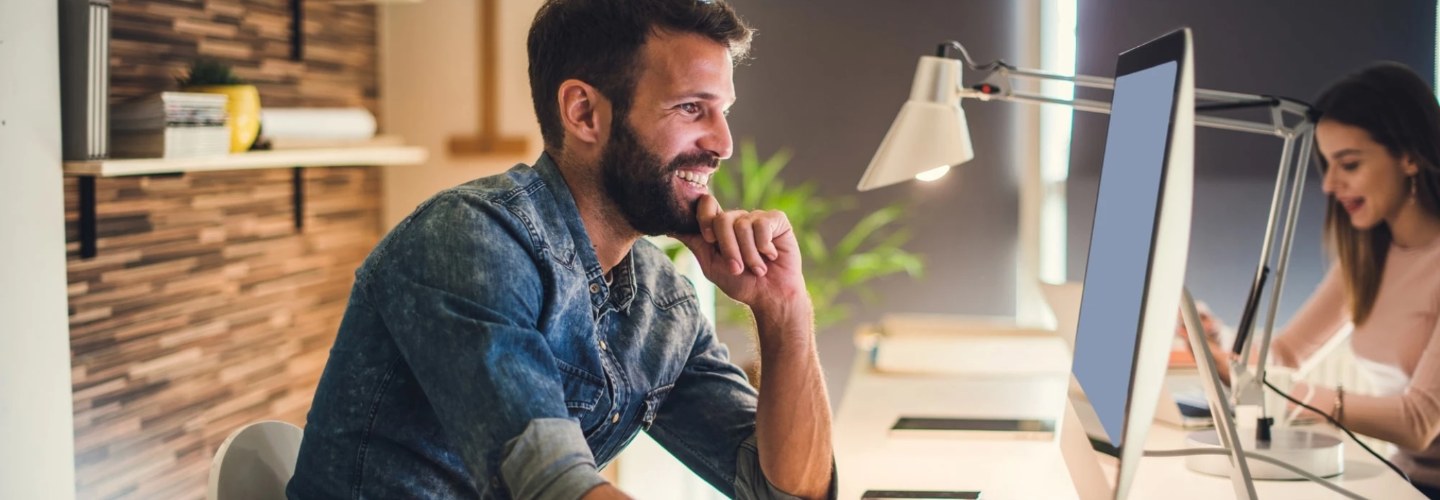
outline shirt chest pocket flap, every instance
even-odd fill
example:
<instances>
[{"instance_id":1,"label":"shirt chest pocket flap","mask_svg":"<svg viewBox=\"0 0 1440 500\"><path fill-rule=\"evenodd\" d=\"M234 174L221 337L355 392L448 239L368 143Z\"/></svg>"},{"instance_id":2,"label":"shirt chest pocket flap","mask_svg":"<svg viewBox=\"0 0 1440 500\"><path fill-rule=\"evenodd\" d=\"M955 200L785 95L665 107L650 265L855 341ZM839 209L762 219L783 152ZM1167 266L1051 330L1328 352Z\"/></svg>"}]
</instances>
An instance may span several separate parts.
<instances>
[{"instance_id":1,"label":"shirt chest pocket flap","mask_svg":"<svg viewBox=\"0 0 1440 500\"><path fill-rule=\"evenodd\" d=\"M582 428L588 433L599 425L602 416L608 413L609 404L606 400L605 383L601 377L557 359L556 363L563 380L564 403L570 416L579 420Z\"/></svg>"}]
</instances>

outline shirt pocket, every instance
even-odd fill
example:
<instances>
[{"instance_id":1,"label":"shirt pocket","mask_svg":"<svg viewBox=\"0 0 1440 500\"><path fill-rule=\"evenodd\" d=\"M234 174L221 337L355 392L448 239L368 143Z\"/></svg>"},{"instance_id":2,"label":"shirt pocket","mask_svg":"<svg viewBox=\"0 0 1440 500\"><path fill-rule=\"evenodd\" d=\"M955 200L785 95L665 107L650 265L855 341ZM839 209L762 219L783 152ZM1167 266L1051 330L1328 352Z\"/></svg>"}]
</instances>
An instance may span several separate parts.
<instances>
[{"instance_id":1,"label":"shirt pocket","mask_svg":"<svg viewBox=\"0 0 1440 500\"><path fill-rule=\"evenodd\" d=\"M629 422L622 431L625 438L618 447L614 449L611 456L626 449L641 430L648 431L658 415L658 411L673 388L673 383L647 392L641 401L642 407L639 412L640 420L638 428L633 421Z\"/></svg>"},{"instance_id":2,"label":"shirt pocket","mask_svg":"<svg viewBox=\"0 0 1440 500\"><path fill-rule=\"evenodd\" d=\"M644 405L641 423L643 429L648 431L653 424L660 409L669 393L670 393L675 385L669 384L648 392L644 398L643 405Z\"/></svg>"},{"instance_id":3,"label":"shirt pocket","mask_svg":"<svg viewBox=\"0 0 1440 500\"><path fill-rule=\"evenodd\" d=\"M602 416L608 414L609 404L606 400L605 384L602 378L556 358L556 363L562 377L564 397L564 403L571 418L578 420L587 437L603 422Z\"/></svg>"}]
</instances>

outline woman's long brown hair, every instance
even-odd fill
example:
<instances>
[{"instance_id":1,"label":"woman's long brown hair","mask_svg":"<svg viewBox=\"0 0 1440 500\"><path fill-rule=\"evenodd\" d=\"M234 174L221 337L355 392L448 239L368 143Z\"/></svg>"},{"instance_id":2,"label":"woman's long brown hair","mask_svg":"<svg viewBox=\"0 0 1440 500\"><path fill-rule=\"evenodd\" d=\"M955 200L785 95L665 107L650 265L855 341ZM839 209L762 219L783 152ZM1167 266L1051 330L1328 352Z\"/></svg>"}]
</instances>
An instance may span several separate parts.
<instances>
[{"instance_id":1,"label":"woman's long brown hair","mask_svg":"<svg viewBox=\"0 0 1440 500\"><path fill-rule=\"evenodd\" d=\"M1335 83L1322 93L1315 106L1320 120L1329 120L1363 129L1393 156L1414 161L1420 169L1407 183L1421 208L1433 215L1440 215L1440 152L1440 105L1427 82L1407 67L1396 63L1381 63L1366 68ZM1380 288L1384 266L1393 238L1389 225L1382 223L1368 230L1356 229L1347 212L1332 195L1327 202L1326 233L1330 249L1337 257L1349 296L1353 323L1362 325L1369 317ZM1317 157L1322 169L1328 169L1326 160L1316 147Z\"/></svg>"}]
</instances>

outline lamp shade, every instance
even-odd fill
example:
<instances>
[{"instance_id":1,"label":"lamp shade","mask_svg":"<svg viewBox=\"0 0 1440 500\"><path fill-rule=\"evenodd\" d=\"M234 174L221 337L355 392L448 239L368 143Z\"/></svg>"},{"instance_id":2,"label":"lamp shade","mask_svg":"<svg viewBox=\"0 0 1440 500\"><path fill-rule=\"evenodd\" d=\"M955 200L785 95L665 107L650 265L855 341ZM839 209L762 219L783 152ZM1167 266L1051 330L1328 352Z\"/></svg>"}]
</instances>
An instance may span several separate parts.
<instances>
[{"instance_id":1,"label":"lamp shade","mask_svg":"<svg viewBox=\"0 0 1440 500\"><path fill-rule=\"evenodd\" d=\"M901 109L864 174L856 189L865 191L913 179L919 174L966 162L973 158L974 154L964 113L959 104L961 68L959 60L922 55L917 68L910 97Z\"/></svg>"}]
</instances>

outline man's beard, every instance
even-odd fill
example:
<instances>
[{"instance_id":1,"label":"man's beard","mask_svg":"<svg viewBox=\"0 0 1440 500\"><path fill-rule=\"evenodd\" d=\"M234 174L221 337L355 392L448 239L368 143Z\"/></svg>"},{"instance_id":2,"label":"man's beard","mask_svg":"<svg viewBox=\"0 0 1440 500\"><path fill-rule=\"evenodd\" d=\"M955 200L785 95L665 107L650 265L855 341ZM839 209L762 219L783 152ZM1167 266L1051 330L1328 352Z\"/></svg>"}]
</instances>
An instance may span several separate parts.
<instances>
[{"instance_id":1,"label":"man's beard","mask_svg":"<svg viewBox=\"0 0 1440 500\"><path fill-rule=\"evenodd\" d=\"M680 168L698 166L713 167L719 162L715 156L701 152L681 154L667 164L658 156L641 145L633 130L622 118L616 121L613 133L603 152L600 165L604 190L632 228L644 235L680 234L685 235L700 234L696 213L697 201L679 200L673 187L675 174Z\"/></svg>"}]
</instances>

